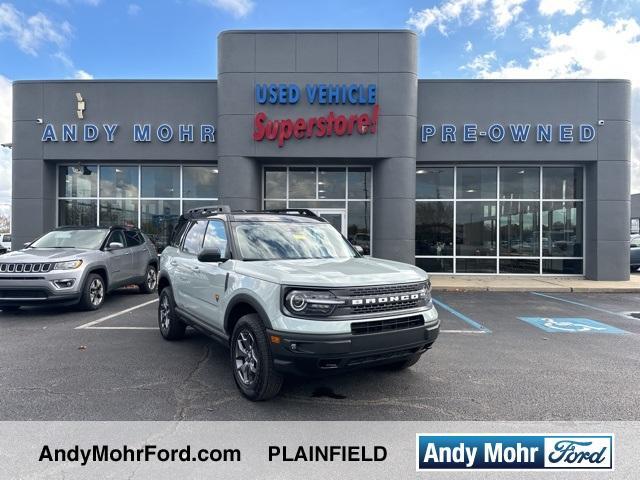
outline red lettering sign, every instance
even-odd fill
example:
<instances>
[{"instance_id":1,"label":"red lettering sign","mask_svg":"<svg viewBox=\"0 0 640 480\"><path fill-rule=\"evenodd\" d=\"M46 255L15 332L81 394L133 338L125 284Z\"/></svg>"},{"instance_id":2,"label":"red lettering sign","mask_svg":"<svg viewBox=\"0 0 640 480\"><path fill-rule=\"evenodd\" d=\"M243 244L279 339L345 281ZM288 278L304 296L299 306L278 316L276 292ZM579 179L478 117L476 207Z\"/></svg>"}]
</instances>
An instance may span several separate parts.
<instances>
[{"instance_id":1,"label":"red lettering sign","mask_svg":"<svg viewBox=\"0 0 640 480\"><path fill-rule=\"evenodd\" d=\"M285 142L293 138L297 140L314 137L323 138L323 137L351 135L355 133L362 135L376 133L379 115L379 105L375 105L371 114L366 113L345 115L335 115L333 111L329 112L327 116L291 119L269 119L265 112L257 112L254 118L254 126L253 139L257 141L268 140L273 141L277 140L279 147L283 147Z\"/></svg>"}]
</instances>

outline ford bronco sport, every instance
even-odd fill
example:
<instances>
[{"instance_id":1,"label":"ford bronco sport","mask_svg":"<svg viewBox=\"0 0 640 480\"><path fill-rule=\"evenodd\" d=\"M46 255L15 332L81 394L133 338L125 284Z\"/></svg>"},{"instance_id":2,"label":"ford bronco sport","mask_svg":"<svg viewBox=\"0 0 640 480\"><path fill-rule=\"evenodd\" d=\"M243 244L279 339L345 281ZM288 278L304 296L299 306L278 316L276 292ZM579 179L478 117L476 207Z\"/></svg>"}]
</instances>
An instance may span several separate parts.
<instances>
[{"instance_id":1,"label":"ford bronco sport","mask_svg":"<svg viewBox=\"0 0 640 480\"><path fill-rule=\"evenodd\" d=\"M438 314L430 298L430 284L427 274L415 266L386 260L362 257L360 248L350 245L332 225L309 210L240 211L232 213L228 207L205 207L191 210L181 217L160 260L158 320L160 332L166 340L175 340L184 336L187 324L230 346L230 364L238 389L250 400L264 400L275 396L280 390L285 374L308 374L338 371L385 363L399 369L413 365L434 342L439 332Z\"/></svg>"}]
</instances>

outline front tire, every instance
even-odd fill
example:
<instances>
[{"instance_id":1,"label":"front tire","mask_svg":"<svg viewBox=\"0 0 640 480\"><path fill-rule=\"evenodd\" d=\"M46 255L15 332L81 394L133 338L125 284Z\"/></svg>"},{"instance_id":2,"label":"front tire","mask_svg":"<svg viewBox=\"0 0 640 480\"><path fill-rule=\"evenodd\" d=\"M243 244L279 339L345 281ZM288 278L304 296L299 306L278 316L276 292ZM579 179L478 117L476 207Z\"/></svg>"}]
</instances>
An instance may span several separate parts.
<instances>
[{"instance_id":1,"label":"front tire","mask_svg":"<svg viewBox=\"0 0 640 480\"><path fill-rule=\"evenodd\" d=\"M158 311L158 321L160 332L164 339L171 341L180 339L184 337L186 329L186 324L179 319L175 309L175 303L172 292L171 287L165 287L162 291L160 295Z\"/></svg>"},{"instance_id":2,"label":"front tire","mask_svg":"<svg viewBox=\"0 0 640 480\"><path fill-rule=\"evenodd\" d=\"M84 286L79 304L79 307L84 310L97 310L103 305L106 294L106 287L102 276L93 273L88 276Z\"/></svg>"},{"instance_id":3,"label":"front tire","mask_svg":"<svg viewBox=\"0 0 640 480\"><path fill-rule=\"evenodd\" d=\"M265 327L257 314L249 314L240 318L234 328L231 339L231 366L236 384L243 395L250 400L255 401L269 400L278 394L283 384L283 376L275 370Z\"/></svg>"},{"instance_id":4,"label":"front tire","mask_svg":"<svg viewBox=\"0 0 640 480\"><path fill-rule=\"evenodd\" d=\"M145 281L138 285L140 292L144 294L149 294L155 292L157 285L157 281L158 277L157 273L157 269L154 265L150 264L147 268L145 275Z\"/></svg>"}]
</instances>

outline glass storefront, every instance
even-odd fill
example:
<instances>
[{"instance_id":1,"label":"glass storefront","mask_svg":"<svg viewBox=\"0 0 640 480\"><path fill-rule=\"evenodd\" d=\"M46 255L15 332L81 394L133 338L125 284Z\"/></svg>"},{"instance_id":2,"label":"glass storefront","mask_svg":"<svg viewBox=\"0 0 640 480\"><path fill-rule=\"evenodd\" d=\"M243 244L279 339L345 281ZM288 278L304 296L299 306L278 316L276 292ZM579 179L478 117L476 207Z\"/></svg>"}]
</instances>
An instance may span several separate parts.
<instances>
[{"instance_id":1,"label":"glass storefront","mask_svg":"<svg viewBox=\"0 0 640 480\"><path fill-rule=\"evenodd\" d=\"M216 165L154 165L61 165L58 172L58 226L81 225L87 226L100 225L124 225L137 226L151 238L160 250L166 245L170 234L181 213L192 208L216 203L218 199L218 170Z\"/></svg>"},{"instance_id":2,"label":"glass storefront","mask_svg":"<svg viewBox=\"0 0 640 480\"><path fill-rule=\"evenodd\" d=\"M264 167L263 196L265 209L296 208L307 208L328 219L352 244L361 246L367 256L371 251L371 243L370 239L372 218L371 203L372 173L370 167L329 167L315 166L273 167Z\"/></svg>"},{"instance_id":3,"label":"glass storefront","mask_svg":"<svg viewBox=\"0 0 640 480\"><path fill-rule=\"evenodd\" d=\"M430 273L541 274L583 274L583 171L582 167L534 166L423 166L417 168L416 196L416 264Z\"/></svg>"}]
</instances>

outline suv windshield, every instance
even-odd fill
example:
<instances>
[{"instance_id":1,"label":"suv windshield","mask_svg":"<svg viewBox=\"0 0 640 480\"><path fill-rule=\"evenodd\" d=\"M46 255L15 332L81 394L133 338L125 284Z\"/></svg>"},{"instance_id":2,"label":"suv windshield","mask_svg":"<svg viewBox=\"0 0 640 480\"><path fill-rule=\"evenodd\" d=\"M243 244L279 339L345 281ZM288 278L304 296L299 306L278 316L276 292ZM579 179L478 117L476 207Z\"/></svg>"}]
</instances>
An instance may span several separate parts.
<instances>
[{"instance_id":1,"label":"suv windshield","mask_svg":"<svg viewBox=\"0 0 640 480\"><path fill-rule=\"evenodd\" d=\"M108 229L89 229L85 230L58 230L49 232L29 246L29 248L70 248L93 249L99 249L108 232Z\"/></svg>"},{"instance_id":2,"label":"suv windshield","mask_svg":"<svg viewBox=\"0 0 640 480\"><path fill-rule=\"evenodd\" d=\"M254 222L244 222L235 224L235 231L240 252L244 260L304 259L331 258L351 258L356 256L352 248L331 225L322 223Z\"/></svg>"}]
</instances>

